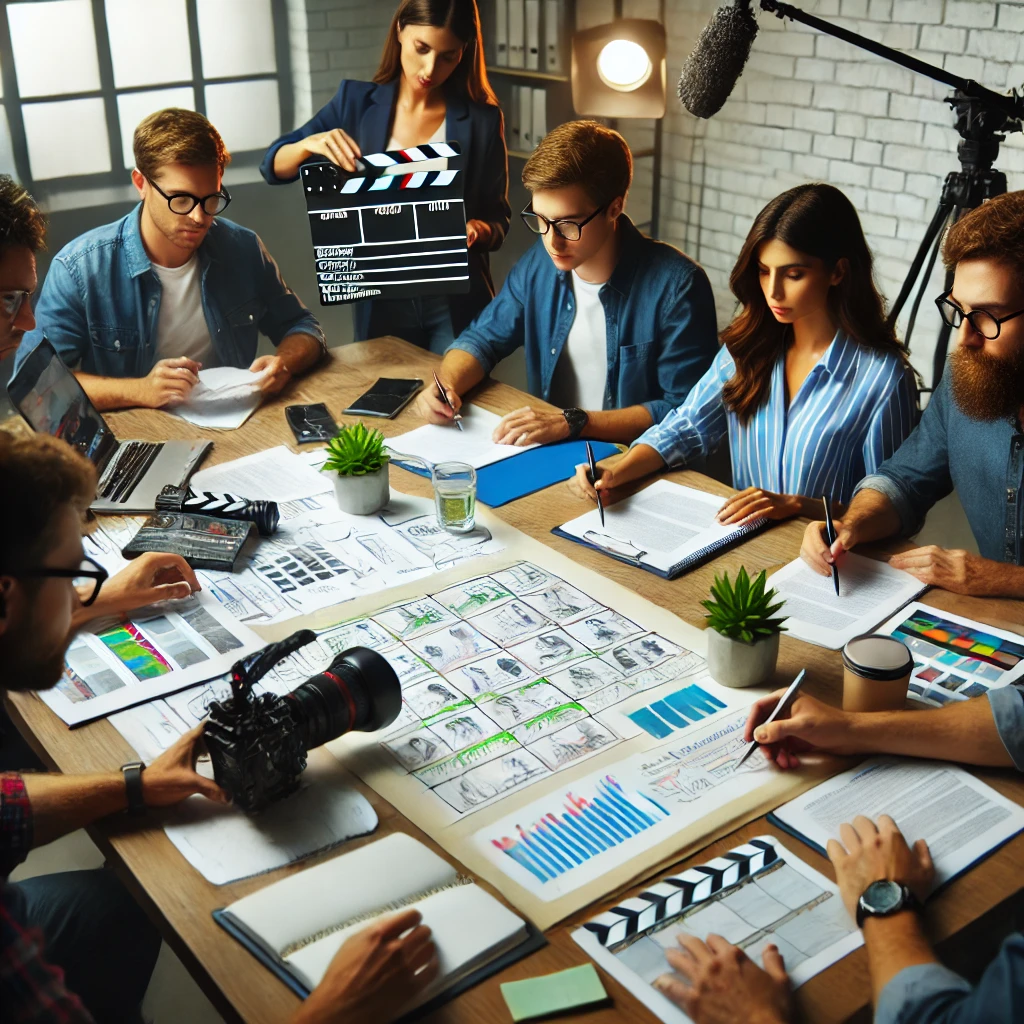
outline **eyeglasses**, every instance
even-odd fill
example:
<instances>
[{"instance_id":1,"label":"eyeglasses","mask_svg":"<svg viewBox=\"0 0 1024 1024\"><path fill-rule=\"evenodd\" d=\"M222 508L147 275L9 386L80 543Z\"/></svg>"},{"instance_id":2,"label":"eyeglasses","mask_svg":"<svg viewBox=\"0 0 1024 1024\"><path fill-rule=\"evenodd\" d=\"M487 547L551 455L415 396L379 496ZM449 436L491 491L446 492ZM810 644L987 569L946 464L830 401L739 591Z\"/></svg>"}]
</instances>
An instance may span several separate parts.
<instances>
[{"instance_id":1,"label":"eyeglasses","mask_svg":"<svg viewBox=\"0 0 1024 1024\"><path fill-rule=\"evenodd\" d=\"M967 313L950 299L951 292L947 292L934 300L945 324L957 330L966 319L977 334L988 340L994 340L1000 335L1001 325L1024 314L1024 309L1000 318L984 310L977 309Z\"/></svg>"},{"instance_id":2,"label":"eyeglasses","mask_svg":"<svg viewBox=\"0 0 1024 1024\"><path fill-rule=\"evenodd\" d=\"M30 292L22 290L18 291L0 292L0 307L6 317L13 321L17 316L23 305L30 297Z\"/></svg>"},{"instance_id":3,"label":"eyeglasses","mask_svg":"<svg viewBox=\"0 0 1024 1024\"><path fill-rule=\"evenodd\" d=\"M199 197L189 193L181 192L170 195L165 192L151 179L146 179L161 196L167 200L168 206L172 213L184 216L190 214L197 206L201 206L205 214L211 217L224 211L232 200L227 188L203 197Z\"/></svg>"},{"instance_id":4,"label":"eyeglasses","mask_svg":"<svg viewBox=\"0 0 1024 1024\"><path fill-rule=\"evenodd\" d=\"M563 219L552 221L531 210L529 206L522 211L520 215L523 222L529 230L538 235L546 235L549 229L553 229L559 236L568 241L578 241L582 233L582 229L610 206L610 201L598 209L584 220L579 222Z\"/></svg>"},{"instance_id":5,"label":"eyeglasses","mask_svg":"<svg viewBox=\"0 0 1024 1024\"><path fill-rule=\"evenodd\" d=\"M16 577L39 578L57 578L70 579L78 592L81 604L87 607L95 602L104 581L108 578L109 574L98 562L86 555L78 568L70 569L43 567L22 570L9 574Z\"/></svg>"}]
</instances>

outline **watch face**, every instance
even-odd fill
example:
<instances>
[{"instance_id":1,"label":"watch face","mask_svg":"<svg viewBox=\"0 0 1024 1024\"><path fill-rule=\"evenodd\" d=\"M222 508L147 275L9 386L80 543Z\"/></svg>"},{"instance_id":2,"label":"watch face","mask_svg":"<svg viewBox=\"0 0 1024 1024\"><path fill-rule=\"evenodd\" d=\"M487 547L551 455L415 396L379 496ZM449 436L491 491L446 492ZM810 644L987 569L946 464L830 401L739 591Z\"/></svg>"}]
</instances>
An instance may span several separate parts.
<instances>
[{"instance_id":1,"label":"watch face","mask_svg":"<svg viewBox=\"0 0 1024 1024\"><path fill-rule=\"evenodd\" d=\"M882 880L872 883L865 891L862 898L870 912L884 915L900 905L903 897L902 887L897 882L889 880Z\"/></svg>"}]
</instances>

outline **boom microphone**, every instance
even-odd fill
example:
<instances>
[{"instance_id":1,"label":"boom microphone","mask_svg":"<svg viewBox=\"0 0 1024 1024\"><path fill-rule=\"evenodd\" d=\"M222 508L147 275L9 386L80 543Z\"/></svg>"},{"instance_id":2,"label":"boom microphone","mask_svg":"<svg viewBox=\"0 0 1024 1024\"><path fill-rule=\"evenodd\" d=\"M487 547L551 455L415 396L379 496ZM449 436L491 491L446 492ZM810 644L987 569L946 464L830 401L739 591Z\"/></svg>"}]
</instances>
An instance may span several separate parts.
<instances>
[{"instance_id":1,"label":"boom microphone","mask_svg":"<svg viewBox=\"0 0 1024 1024\"><path fill-rule=\"evenodd\" d=\"M719 7L701 33L693 49L682 68L677 91L680 101L691 114L704 119L710 118L720 110L730 95L748 60L758 27L755 17L750 8L750 0L735 0L733 5Z\"/></svg>"}]
</instances>

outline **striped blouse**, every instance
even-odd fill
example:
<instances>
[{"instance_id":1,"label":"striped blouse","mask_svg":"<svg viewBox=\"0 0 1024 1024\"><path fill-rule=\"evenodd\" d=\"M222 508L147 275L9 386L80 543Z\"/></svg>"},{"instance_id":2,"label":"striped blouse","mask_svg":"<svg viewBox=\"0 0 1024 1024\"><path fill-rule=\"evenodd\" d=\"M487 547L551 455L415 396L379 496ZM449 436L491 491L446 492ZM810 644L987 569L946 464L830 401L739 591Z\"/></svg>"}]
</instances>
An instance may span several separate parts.
<instances>
[{"instance_id":1,"label":"striped blouse","mask_svg":"<svg viewBox=\"0 0 1024 1024\"><path fill-rule=\"evenodd\" d=\"M736 489L753 486L778 493L816 497L827 495L833 502L849 503L856 484L893 454L915 426L917 415L915 378L896 353L883 353L863 347L840 330L786 409L785 357L781 355L773 369L770 395L744 426L722 400L722 387L734 375L734 361L725 346L683 404L633 442L653 447L672 468L714 451L728 433Z\"/></svg>"}]
</instances>

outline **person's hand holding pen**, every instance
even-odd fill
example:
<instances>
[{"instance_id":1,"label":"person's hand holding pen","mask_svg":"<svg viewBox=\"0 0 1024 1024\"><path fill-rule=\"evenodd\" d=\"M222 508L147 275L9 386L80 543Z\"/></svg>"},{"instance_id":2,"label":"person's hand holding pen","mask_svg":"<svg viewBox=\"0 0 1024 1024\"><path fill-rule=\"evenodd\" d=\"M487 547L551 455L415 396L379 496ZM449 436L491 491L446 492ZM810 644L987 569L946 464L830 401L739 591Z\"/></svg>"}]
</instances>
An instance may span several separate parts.
<instances>
[{"instance_id":1,"label":"person's hand holding pen","mask_svg":"<svg viewBox=\"0 0 1024 1024\"><path fill-rule=\"evenodd\" d=\"M810 523L805 530L801 550L801 557L814 571L824 576L832 576L833 565L840 564L842 555L853 548L857 542L853 530L845 526L843 521L834 519L832 525L835 532L835 540L829 545L827 538L827 523L818 521Z\"/></svg>"},{"instance_id":2,"label":"person's hand holding pen","mask_svg":"<svg viewBox=\"0 0 1024 1024\"><path fill-rule=\"evenodd\" d=\"M460 396L450 384L441 379L440 383L448 400L447 404L432 381L420 393L417 400L419 412L427 422L439 425L452 425L461 408L462 402Z\"/></svg>"},{"instance_id":3,"label":"person's hand holding pen","mask_svg":"<svg viewBox=\"0 0 1024 1024\"><path fill-rule=\"evenodd\" d=\"M601 491L602 502L606 507L615 500L614 490L665 468L665 462L655 449L643 444L633 446L625 456L616 455L597 463L596 477L591 483L591 470L587 463L577 464L575 481L583 495L596 502L598 489Z\"/></svg>"}]
</instances>

